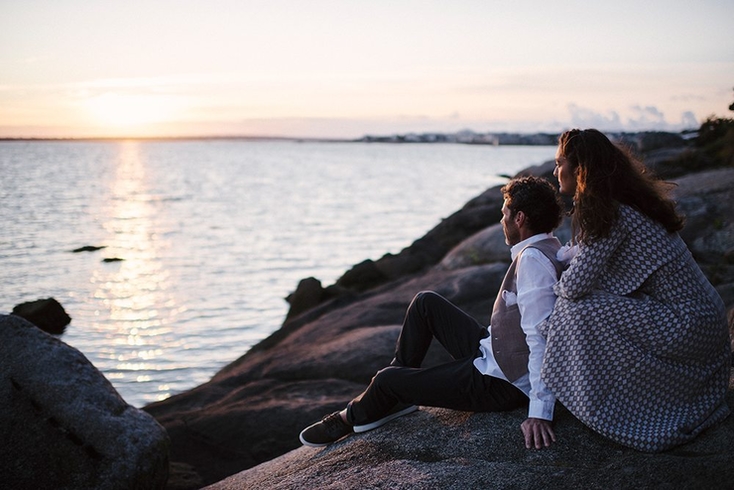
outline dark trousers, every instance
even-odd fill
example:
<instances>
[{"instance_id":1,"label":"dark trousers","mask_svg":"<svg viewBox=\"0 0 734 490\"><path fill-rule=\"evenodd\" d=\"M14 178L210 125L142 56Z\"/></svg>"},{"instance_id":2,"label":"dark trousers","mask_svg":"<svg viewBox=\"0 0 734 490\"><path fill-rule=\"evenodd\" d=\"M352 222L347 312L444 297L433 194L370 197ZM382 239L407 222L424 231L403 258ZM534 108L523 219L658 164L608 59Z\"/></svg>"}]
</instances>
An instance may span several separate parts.
<instances>
[{"instance_id":1,"label":"dark trousers","mask_svg":"<svg viewBox=\"0 0 734 490\"><path fill-rule=\"evenodd\" d=\"M348 421L355 425L365 424L382 418L398 403L448 408L465 411L502 411L514 409L528 403L528 398L524 393L507 381L482 374L474 367L473 360L480 355L478 348L480 340L488 334L487 329L466 313L435 292L421 292L415 296L408 309L396 347L395 356L390 365L376 373L367 389L348 404L347 413ZM420 368L433 337L437 339L455 360L434 367Z\"/></svg>"}]
</instances>

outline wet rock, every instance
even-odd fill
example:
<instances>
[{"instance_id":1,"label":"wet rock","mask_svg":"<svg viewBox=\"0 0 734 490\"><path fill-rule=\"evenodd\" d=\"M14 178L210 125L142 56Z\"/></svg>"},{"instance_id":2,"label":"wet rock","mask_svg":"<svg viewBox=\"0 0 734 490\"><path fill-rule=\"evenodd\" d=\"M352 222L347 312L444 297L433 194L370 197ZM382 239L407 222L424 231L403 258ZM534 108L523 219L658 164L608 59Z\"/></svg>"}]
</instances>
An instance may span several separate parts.
<instances>
[{"instance_id":1,"label":"wet rock","mask_svg":"<svg viewBox=\"0 0 734 490\"><path fill-rule=\"evenodd\" d=\"M13 308L12 314L23 318L46 332L56 335L60 335L64 333L67 326L71 321L71 317L66 312L61 304L55 298L47 298L19 304Z\"/></svg>"},{"instance_id":2,"label":"wet rock","mask_svg":"<svg viewBox=\"0 0 734 490\"><path fill-rule=\"evenodd\" d=\"M89 245L81 247L72 250L72 253L91 252L97 251L106 248L106 246L94 246Z\"/></svg>"}]
</instances>

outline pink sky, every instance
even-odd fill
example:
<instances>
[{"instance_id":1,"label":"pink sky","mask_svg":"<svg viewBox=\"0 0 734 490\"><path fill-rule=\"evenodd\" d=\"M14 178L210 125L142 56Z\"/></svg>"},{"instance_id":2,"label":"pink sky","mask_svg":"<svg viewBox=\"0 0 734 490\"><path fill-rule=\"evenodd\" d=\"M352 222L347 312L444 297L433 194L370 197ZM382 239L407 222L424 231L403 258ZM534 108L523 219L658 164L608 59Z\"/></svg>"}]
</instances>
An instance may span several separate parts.
<instances>
[{"instance_id":1,"label":"pink sky","mask_svg":"<svg viewBox=\"0 0 734 490\"><path fill-rule=\"evenodd\" d=\"M729 116L728 106L734 99L734 37L731 33L734 3L707 0L694 3L677 1L563 2L561 6L539 1L496 2L478 1L256 1L97 1L59 0L52 2L27 0L0 4L0 137L193 136L269 135L274 136L353 138L368 134L438 131L558 131L571 127L595 127L606 130L678 130L695 127L710 114Z\"/></svg>"}]
</instances>

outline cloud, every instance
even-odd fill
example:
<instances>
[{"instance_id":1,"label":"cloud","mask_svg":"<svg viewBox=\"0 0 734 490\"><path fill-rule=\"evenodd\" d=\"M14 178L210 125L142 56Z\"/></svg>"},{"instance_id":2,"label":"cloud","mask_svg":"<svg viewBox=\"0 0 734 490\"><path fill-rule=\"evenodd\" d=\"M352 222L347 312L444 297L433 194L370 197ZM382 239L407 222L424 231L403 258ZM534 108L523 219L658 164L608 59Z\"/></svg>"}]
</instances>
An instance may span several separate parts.
<instances>
[{"instance_id":1,"label":"cloud","mask_svg":"<svg viewBox=\"0 0 734 490\"><path fill-rule=\"evenodd\" d=\"M642 107L637 105L630 108L633 116L629 118L625 126L625 129L639 131L649 129L667 130L669 125L665 120L665 116L660 110L653 106Z\"/></svg>"},{"instance_id":2,"label":"cloud","mask_svg":"<svg viewBox=\"0 0 734 490\"><path fill-rule=\"evenodd\" d=\"M691 110L681 113L679 121L669 121L661 110L654 106L646 106L634 105L629 107L626 118L622 116L616 111L610 111L603 113L571 103L568 107L571 125L580 128L595 128L606 131L670 131L675 132L687 129L696 129L700 124Z\"/></svg>"},{"instance_id":3,"label":"cloud","mask_svg":"<svg viewBox=\"0 0 734 490\"><path fill-rule=\"evenodd\" d=\"M615 111L610 111L607 116L591 109L579 106L572 103L567 106L570 114L570 122L573 127L586 128L596 128L602 130L621 130L622 124L619 114Z\"/></svg>"},{"instance_id":4,"label":"cloud","mask_svg":"<svg viewBox=\"0 0 734 490\"><path fill-rule=\"evenodd\" d=\"M682 114L682 123L683 129L694 129L699 127L700 123L697 119L695 115L692 111L687 111Z\"/></svg>"}]
</instances>

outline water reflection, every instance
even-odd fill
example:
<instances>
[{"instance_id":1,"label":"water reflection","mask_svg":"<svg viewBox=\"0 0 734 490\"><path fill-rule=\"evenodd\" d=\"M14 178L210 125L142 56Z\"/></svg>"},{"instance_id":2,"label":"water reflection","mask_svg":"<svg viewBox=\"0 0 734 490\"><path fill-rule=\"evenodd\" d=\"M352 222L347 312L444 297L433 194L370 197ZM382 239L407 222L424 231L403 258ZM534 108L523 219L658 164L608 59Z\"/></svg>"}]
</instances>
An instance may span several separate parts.
<instances>
[{"instance_id":1,"label":"water reflection","mask_svg":"<svg viewBox=\"0 0 734 490\"><path fill-rule=\"evenodd\" d=\"M152 372L167 369L164 355L166 347L175 343L171 327L179 309L173 296L169 293L170 279L161 261L161 250L167 246L156 228L155 222L157 199L150 194L141 144L135 141L124 141L119 144L119 158L115 177L112 181L107 208L102 214L106 219L103 226L109 237L104 257L122 260L108 263L95 272L91 280L95 285L94 302L103 307L94 313L98 321L96 328L103 332L108 341L105 357L107 361L100 369L116 386L124 398L127 384L151 382L155 377ZM155 399L145 401L150 402L167 398L171 394L167 386L163 385L156 392ZM130 389L133 393L141 390Z\"/></svg>"}]
</instances>

